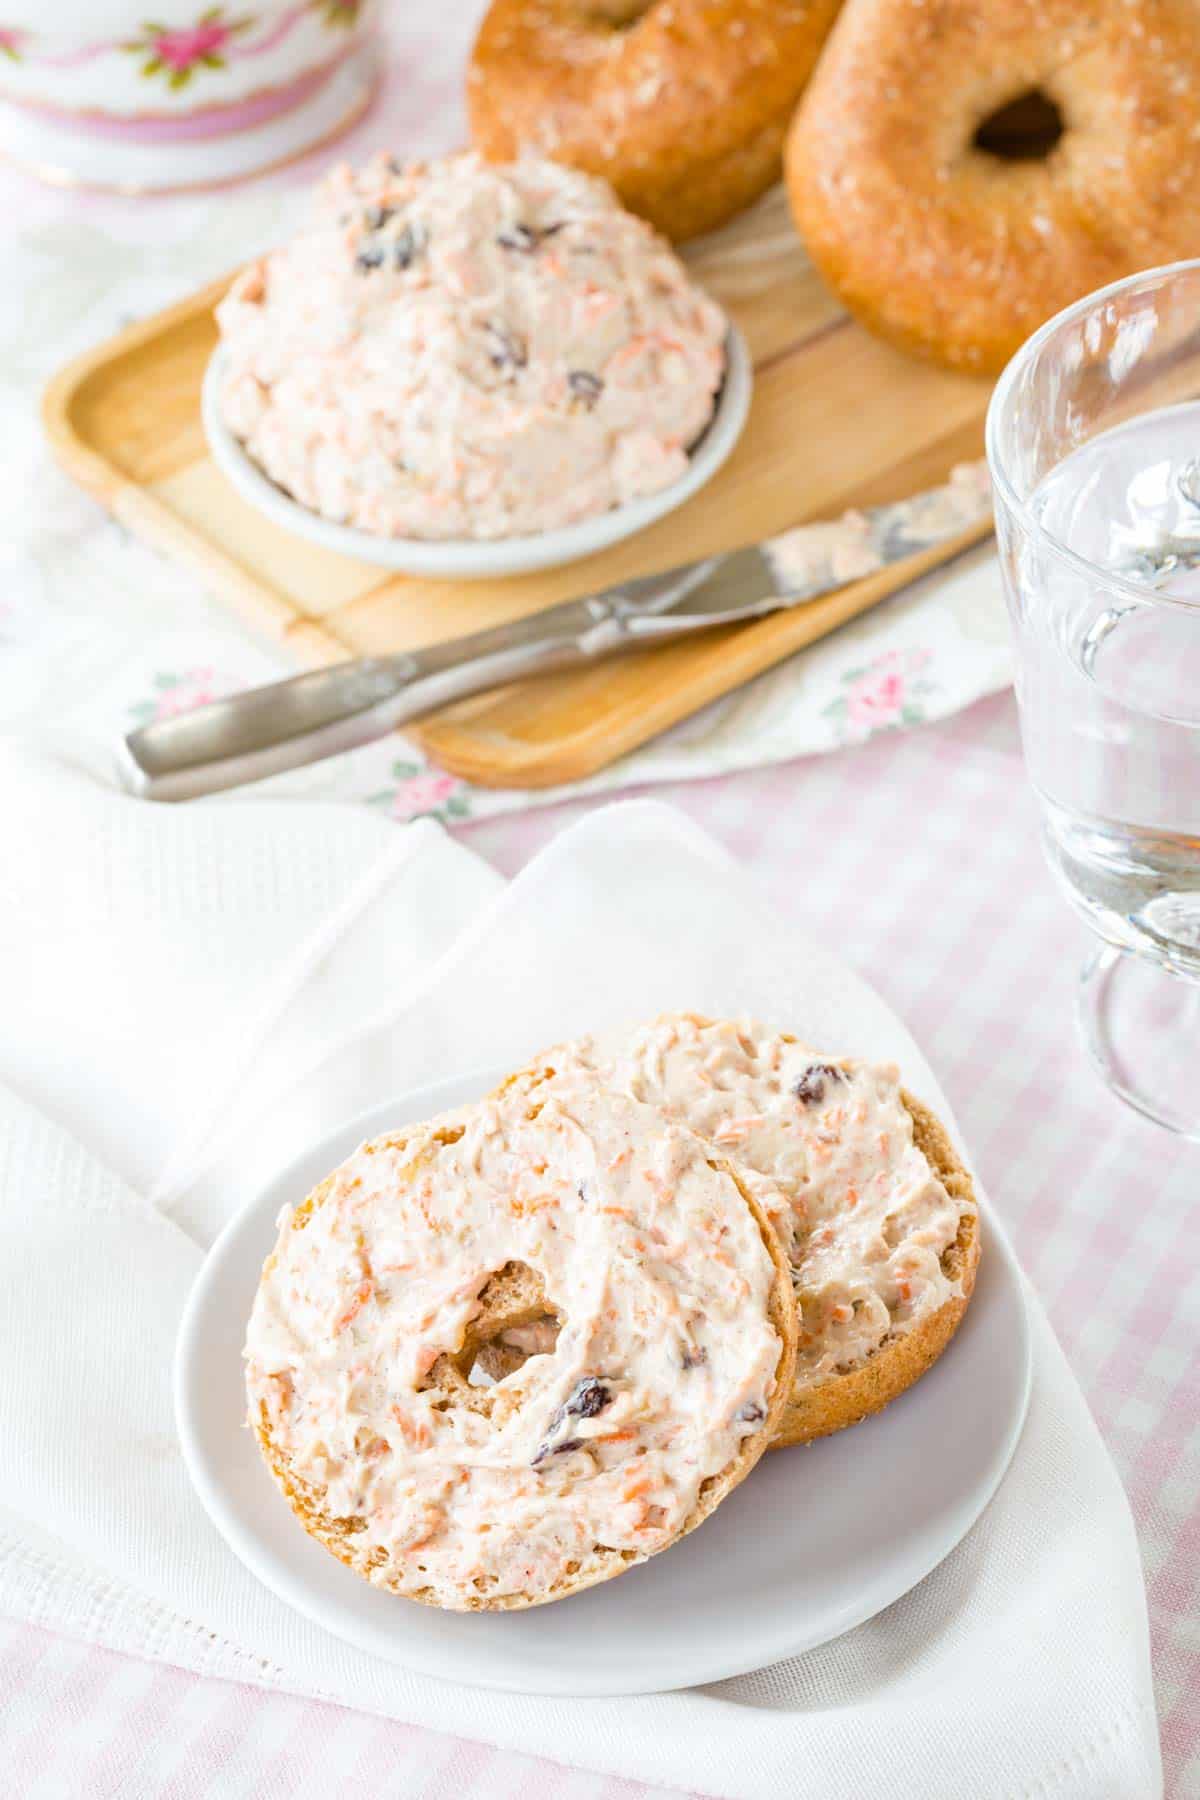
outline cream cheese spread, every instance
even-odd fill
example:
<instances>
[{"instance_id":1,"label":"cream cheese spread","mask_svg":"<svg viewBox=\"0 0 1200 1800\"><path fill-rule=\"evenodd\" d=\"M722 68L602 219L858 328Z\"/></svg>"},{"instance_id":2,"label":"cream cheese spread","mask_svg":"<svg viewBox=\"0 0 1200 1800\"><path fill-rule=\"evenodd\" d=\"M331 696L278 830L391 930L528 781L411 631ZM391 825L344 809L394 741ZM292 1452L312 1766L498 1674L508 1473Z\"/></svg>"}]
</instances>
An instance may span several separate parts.
<instances>
[{"instance_id":1,"label":"cream cheese spread","mask_svg":"<svg viewBox=\"0 0 1200 1800\"><path fill-rule=\"evenodd\" d=\"M672 1015L638 1029L614 1057L590 1040L564 1047L560 1059L600 1071L603 1080L703 1135L743 1171L791 1255L800 1329L795 1385L804 1387L856 1366L878 1349L888 1335L908 1330L962 1290L942 1269L941 1258L957 1236L965 1203L951 1195L916 1144L896 1068L830 1058L756 1024Z\"/></svg>"},{"instance_id":2,"label":"cream cheese spread","mask_svg":"<svg viewBox=\"0 0 1200 1800\"><path fill-rule=\"evenodd\" d=\"M601 1546L643 1558L674 1540L689 1519L704 1482L732 1464L746 1435L763 1428L783 1347L769 1310L776 1268L744 1195L697 1135L629 1096L608 1094L583 1070L549 1081L508 1090L475 1108L363 1145L337 1171L317 1204L283 1211L250 1318L244 1355L251 1422L263 1421L292 1474L318 1491L326 1513L362 1522L355 1546L379 1554L372 1578L395 1590L428 1594L456 1608L482 1595L553 1594ZM529 1359L506 1379L474 1389L474 1406L438 1387L435 1364L460 1350L489 1278L515 1261L539 1275L558 1330L520 1334Z\"/></svg>"},{"instance_id":3,"label":"cream cheese spread","mask_svg":"<svg viewBox=\"0 0 1200 1800\"><path fill-rule=\"evenodd\" d=\"M889 537L902 524L905 551L914 553L977 523L990 506L990 480L986 461L955 465L947 482L887 508L882 517L853 509L832 520L816 521L790 529L768 540L763 547L777 581L784 592L800 591L812 584L847 583L883 569L896 555Z\"/></svg>"},{"instance_id":4,"label":"cream cheese spread","mask_svg":"<svg viewBox=\"0 0 1200 1800\"><path fill-rule=\"evenodd\" d=\"M300 503L332 520L391 537L491 539L560 527L669 486L687 467L688 450L711 419L725 367L725 318L654 230L622 209L605 183L542 159L490 167L473 153L400 165L381 155L357 173L341 168L321 188L313 227L242 272L217 311L227 364L220 402L225 423L269 476Z\"/></svg>"}]
</instances>

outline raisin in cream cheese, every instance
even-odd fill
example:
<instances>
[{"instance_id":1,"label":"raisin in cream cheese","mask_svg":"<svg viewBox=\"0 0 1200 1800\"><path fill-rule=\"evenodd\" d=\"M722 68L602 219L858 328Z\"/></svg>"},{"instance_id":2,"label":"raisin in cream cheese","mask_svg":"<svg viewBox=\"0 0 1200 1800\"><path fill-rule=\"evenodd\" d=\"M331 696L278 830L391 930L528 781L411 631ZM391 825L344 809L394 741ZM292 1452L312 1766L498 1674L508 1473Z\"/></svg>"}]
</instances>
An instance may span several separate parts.
<instances>
[{"instance_id":1,"label":"raisin in cream cheese","mask_svg":"<svg viewBox=\"0 0 1200 1800\"><path fill-rule=\"evenodd\" d=\"M863 1362L892 1334L907 1331L962 1290L942 1268L942 1257L957 1237L964 1203L950 1194L917 1145L896 1068L827 1058L792 1040L753 1024L671 1015L639 1029L614 1056L586 1040L564 1049L563 1059L601 1070L606 1081L701 1134L743 1170L789 1251L800 1320L796 1383L815 1382Z\"/></svg>"},{"instance_id":2,"label":"raisin in cream cheese","mask_svg":"<svg viewBox=\"0 0 1200 1800\"><path fill-rule=\"evenodd\" d=\"M398 164L382 155L359 172L340 169L323 186L312 228L241 273L217 312L227 364L220 400L224 421L267 475L303 505L334 521L395 537L493 539L563 526L668 486L685 471L689 448L709 424L725 367L725 319L654 230L623 210L605 184L541 159L495 168L466 153L437 162Z\"/></svg>"},{"instance_id":3,"label":"raisin in cream cheese","mask_svg":"<svg viewBox=\"0 0 1200 1800\"><path fill-rule=\"evenodd\" d=\"M302 1206L285 1208L250 1318L245 1353L250 1422L269 1437L271 1457L371 1554L371 1580L452 1607L532 1592L551 1599L600 1545L639 1562L684 1530L705 1482L731 1467L749 1434L764 1430L785 1345L771 1315L780 1275L762 1230L735 1179L696 1134L629 1096L609 1094L584 1070L550 1079L521 1081L478 1106L361 1146ZM528 1347L519 1368L491 1383L457 1363L494 1291L538 1282L545 1316L537 1329L500 1332L505 1354Z\"/></svg>"}]
</instances>

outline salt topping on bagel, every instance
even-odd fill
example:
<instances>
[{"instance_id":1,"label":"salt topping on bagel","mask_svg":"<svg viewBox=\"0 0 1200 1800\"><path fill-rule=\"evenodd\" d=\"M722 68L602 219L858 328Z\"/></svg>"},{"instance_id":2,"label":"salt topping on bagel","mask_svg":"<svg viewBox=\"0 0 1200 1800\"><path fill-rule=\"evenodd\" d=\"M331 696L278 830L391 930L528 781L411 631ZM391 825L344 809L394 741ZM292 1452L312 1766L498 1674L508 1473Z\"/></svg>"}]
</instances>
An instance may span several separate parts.
<instances>
[{"instance_id":1,"label":"salt topping on bagel","mask_svg":"<svg viewBox=\"0 0 1200 1800\"><path fill-rule=\"evenodd\" d=\"M435 162L398 165L381 155L358 173L342 168L322 188L314 227L244 271L217 310L228 366L219 401L226 424L270 477L302 504L333 520L392 537L490 539L557 528L666 487L686 471L689 448L709 424L725 367L726 320L654 230L624 211L603 182L532 157L502 168L465 153Z\"/></svg>"},{"instance_id":2,"label":"salt topping on bagel","mask_svg":"<svg viewBox=\"0 0 1200 1800\"><path fill-rule=\"evenodd\" d=\"M712 230L740 212L777 180L784 132L835 16L841 0L490 0L467 69L467 104L474 142L493 159L511 157L523 145L607 178L627 205L677 240Z\"/></svg>"},{"instance_id":3,"label":"salt topping on bagel","mask_svg":"<svg viewBox=\"0 0 1200 1800\"><path fill-rule=\"evenodd\" d=\"M700 1520L705 1489L772 1434L782 1409L792 1353L783 1258L732 1173L695 1134L628 1096L608 1094L585 1072L548 1080L520 1078L480 1106L362 1145L302 1207L287 1207L252 1310L245 1351L250 1420L294 1505L296 1489L352 1539L354 1565L380 1585L452 1608L545 1600L646 1558ZM530 1351L514 1372L489 1386L470 1361L490 1330ZM541 1329L527 1304L531 1281L540 1298Z\"/></svg>"},{"instance_id":4,"label":"salt topping on bagel","mask_svg":"<svg viewBox=\"0 0 1200 1800\"><path fill-rule=\"evenodd\" d=\"M908 350L969 371L999 371L1031 332L1069 302L1133 272L1193 255L1200 240L1200 57L1195 0L848 0L789 128L784 166L792 212L813 262L843 303L871 329Z\"/></svg>"},{"instance_id":5,"label":"salt topping on bagel","mask_svg":"<svg viewBox=\"0 0 1200 1800\"><path fill-rule=\"evenodd\" d=\"M913 1124L896 1068L826 1057L789 1037L750 1023L671 1015L639 1028L613 1058L588 1039L567 1048L564 1059L602 1070L604 1080L695 1130L743 1169L790 1254L800 1323L796 1386L817 1383L871 1357L888 1338L911 1330L964 1290L942 1259L956 1240L964 1210L974 1213L974 1202L953 1196L914 1141Z\"/></svg>"}]
</instances>

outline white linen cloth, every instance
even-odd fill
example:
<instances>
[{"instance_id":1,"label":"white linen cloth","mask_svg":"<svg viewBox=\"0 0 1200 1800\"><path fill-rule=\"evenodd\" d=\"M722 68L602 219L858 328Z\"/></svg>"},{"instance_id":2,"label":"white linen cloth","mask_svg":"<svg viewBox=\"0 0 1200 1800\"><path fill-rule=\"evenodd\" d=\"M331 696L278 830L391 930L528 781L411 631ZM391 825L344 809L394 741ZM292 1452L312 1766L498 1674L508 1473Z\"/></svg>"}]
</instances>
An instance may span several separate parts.
<instances>
[{"instance_id":1,"label":"white linen cloth","mask_svg":"<svg viewBox=\"0 0 1200 1800\"><path fill-rule=\"evenodd\" d=\"M800 1003L813 1034L901 1060L917 1091L946 1106L918 1051L881 1001L827 951L771 918L727 855L668 807L641 801L590 814L508 885L429 822L400 831L353 809L263 802L169 810L144 807L30 751L0 747L0 812L8 828L0 884L0 1610L131 1653L347 1704L587 1767L717 1795L855 1800L874 1792L931 1800L1069 1796L1084 1800L1147 1800L1161 1791L1142 1581L1131 1519L1118 1479L1041 1309L1031 1296L1036 1373L1029 1422L1003 1487L962 1545L913 1593L838 1642L763 1671L692 1692L585 1702L482 1693L410 1674L351 1649L287 1610L226 1549L190 1490L173 1434L169 1375L177 1317L208 1242L245 1192L302 1141L401 1087L512 1059L557 1036L681 1004L786 1017Z\"/></svg>"}]
</instances>

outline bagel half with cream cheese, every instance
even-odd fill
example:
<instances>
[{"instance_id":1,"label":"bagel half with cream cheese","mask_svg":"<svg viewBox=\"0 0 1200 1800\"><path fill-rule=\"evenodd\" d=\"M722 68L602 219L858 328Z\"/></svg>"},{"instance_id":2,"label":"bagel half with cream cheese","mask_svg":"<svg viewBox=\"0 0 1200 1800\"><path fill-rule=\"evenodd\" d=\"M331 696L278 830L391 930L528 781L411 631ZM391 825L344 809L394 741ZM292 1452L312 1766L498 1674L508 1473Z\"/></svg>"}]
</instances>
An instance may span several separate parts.
<instances>
[{"instance_id":1,"label":"bagel half with cream cheese","mask_svg":"<svg viewBox=\"0 0 1200 1800\"><path fill-rule=\"evenodd\" d=\"M970 1176L939 1119L902 1087L897 1070L822 1056L790 1036L745 1023L677 1013L637 1029L617 1051L589 1040L561 1047L545 1060L556 1065L577 1061L615 1089L657 1107L671 1123L687 1125L731 1160L775 1227L789 1254L798 1328L798 1352L791 1393L775 1442L779 1446L811 1441L875 1414L915 1382L938 1358L958 1327L973 1292L980 1251L978 1212Z\"/></svg>"},{"instance_id":2,"label":"bagel half with cream cheese","mask_svg":"<svg viewBox=\"0 0 1200 1800\"><path fill-rule=\"evenodd\" d=\"M513 1609L548 1602L618 1575L696 1528L746 1475L780 1428L790 1393L797 1338L788 1261L761 1204L723 1155L685 1127L576 1068L517 1077L480 1105L368 1142L283 1218L249 1320L245 1354L249 1419L270 1473L308 1532L374 1586L452 1610Z\"/></svg>"}]
</instances>

